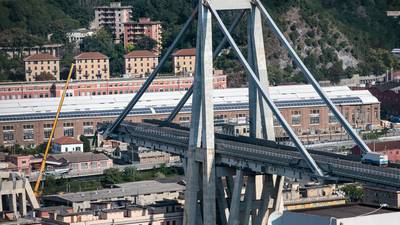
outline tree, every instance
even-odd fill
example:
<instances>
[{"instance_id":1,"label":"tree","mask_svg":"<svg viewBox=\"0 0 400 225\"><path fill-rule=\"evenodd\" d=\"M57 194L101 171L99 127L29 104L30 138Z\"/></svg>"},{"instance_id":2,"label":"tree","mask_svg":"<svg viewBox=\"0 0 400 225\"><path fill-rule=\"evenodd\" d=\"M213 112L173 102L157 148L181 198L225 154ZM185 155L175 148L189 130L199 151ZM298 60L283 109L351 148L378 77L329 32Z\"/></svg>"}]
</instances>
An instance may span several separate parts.
<instances>
[{"instance_id":1,"label":"tree","mask_svg":"<svg viewBox=\"0 0 400 225\"><path fill-rule=\"evenodd\" d=\"M41 72L40 74L35 76L35 80L38 81L44 81L51 80L55 80L55 78L51 73L47 72Z\"/></svg>"},{"instance_id":2,"label":"tree","mask_svg":"<svg viewBox=\"0 0 400 225\"><path fill-rule=\"evenodd\" d=\"M123 178L122 174L118 169L114 168L112 168L104 170L104 175L103 182L105 185L109 185L114 184L121 183L123 182Z\"/></svg>"},{"instance_id":3,"label":"tree","mask_svg":"<svg viewBox=\"0 0 400 225\"><path fill-rule=\"evenodd\" d=\"M122 177L123 175L123 180L127 182L130 182L138 180L139 175L136 167L132 166L133 167L127 167L123 170Z\"/></svg>"},{"instance_id":4,"label":"tree","mask_svg":"<svg viewBox=\"0 0 400 225\"><path fill-rule=\"evenodd\" d=\"M157 45L157 41L147 36L143 36L137 40L136 44L135 49L140 50L151 50L155 49Z\"/></svg>"},{"instance_id":5,"label":"tree","mask_svg":"<svg viewBox=\"0 0 400 225\"><path fill-rule=\"evenodd\" d=\"M363 197L363 191L361 187L354 184L348 184L350 185L346 185L340 190L344 191L348 200L348 201L353 202L359 202Z\"/></svg>"},{"instance_id":6,"label":"tree","mask_svg":"<svg viewBox=\"0 0 400 225\"><path fill-rule=\"evenodd\" d=\"M125 51L123 44L115 44L111 33L110 33L105 29L100 29L94 36L84 38L80 46L81 51L85 52L92 51L97 51L102 53L106 55L110 58L110 71L113 76L122 75L124 66L123 58Z\"/></svg>"},{"instance_id":7,"label":"tree","mask_svg":"<svg viewBox=\"0 0 400 225\"><path fill-rule=\"evenodd\" d=\"M80 135L80 141L84 142L83 143L83 151L85 152L89 152L91 151L90 142L86 136L82 135Z\"/></svg>"}]
</instances>

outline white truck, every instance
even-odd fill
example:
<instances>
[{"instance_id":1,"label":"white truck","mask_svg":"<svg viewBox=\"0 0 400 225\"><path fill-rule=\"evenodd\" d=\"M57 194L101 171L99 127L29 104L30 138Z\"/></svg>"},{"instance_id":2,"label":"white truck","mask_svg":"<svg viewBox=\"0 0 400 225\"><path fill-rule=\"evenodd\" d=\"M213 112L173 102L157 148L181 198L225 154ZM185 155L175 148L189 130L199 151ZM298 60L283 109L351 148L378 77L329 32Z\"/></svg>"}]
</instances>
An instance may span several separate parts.
<instances>
[{"instance_id":1,"label":"white truck","mask_svg":"<svg viewBox=\"0 0 400 225\"><path fill-rule=\"evenodd\" d=\"M363 155L361 161L366 164L371 164L381 166L387 166L389 162L388 160L388 156L386 155L375 152L368 152Z\"/></svg>"}]
</instances>

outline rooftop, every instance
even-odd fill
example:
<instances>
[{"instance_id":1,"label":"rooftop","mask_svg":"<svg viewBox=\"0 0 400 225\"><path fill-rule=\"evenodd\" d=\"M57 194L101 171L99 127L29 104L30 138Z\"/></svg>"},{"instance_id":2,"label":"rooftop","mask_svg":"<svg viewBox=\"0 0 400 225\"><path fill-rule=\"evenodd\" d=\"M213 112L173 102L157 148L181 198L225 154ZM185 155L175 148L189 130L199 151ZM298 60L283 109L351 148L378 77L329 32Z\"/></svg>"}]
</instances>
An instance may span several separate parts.
<instances>
[{"instance_id":1,"label":"rooftop","mask_svg":"<svg viewBox=\"0 0 400 225\"><path fill-rule=\"evenodd\" d=\"M88 162L92 161L109 160L109 158L105 155L101 153L100 154L96 154L91 152L66 152L68 153L52 154L50 155L50 159L52 158L58 161L63 159L70 163Z\"/></svg>"},{"instance_id":2,"label":"rooftop","mask_svg":"<svg viewBox=\"0 0 400 225\"><path fill-rule=\"evenodd\" d=\"M196 48L192 48L188 49L182 49L178 50L171 55L175 56L195 56L196 54Z\"/></svg>"},{"instance_id":3,"label":"rooftop","mask_svg":"<svg viewBox=\"0 0 400 225\"><path fill-rule=\"evenodd\" d=\"M119 115L135 94L121 94L119 95L83 96L67 97L63 105L63 111L59 118L105 117L114 117ZM40 98L36 99L22 99L6 100L0 101L0 121L43 120L48 120L53 118L59 102L59 98ZM325 105L310 85L293 85L291 86L276 86L270 88L271 97L279 108L304 107L321 106ZM130 113L132 115L143 115L166 114L170 113L174 107L184 95L185 91L179 91L175 92L146 92ZM376 104L380 102L367 90L352 90L344 86L324 87L323 89L336 105L349 105ZM248 88L236 88L234 89L218 89L214 91L214 106L216 111L239 110L248 110ZM191 108L191 98L181 111L184 112L190 112Z\"/></svg>"},{"instance_id":4,"label":"rooftop","mask_svg":"<svg viewBox=\"0 0 400 225\"><path fill-rule=\"evenodd\" d=\"M360 216L368 213L369 215L389 213L397 212L400 210L389 209L385 209L385 208L378 210L379 207L366 205L352 204L345 204L347 205L342 205L325 207L310 209L295 210L291 212L298 213L300 213L320 216L325 217L331 217L339 219L344 218L348 218ZM376 209L378 211L374 212L373 213Z\"/></svg>"},{"instance_id":5,"label":"rooftop","mask_svg":"<svg viewBox=\"0 0 400 225\"><path fill-rule=\"evenodd\" d=\"M133 182L120 184L116 184L117 188L112 188L94 191L81 192L73 193L68 193L64 194L43 196L44 200L50 200L64 202L72 202L93 201L110 199L115 198L121 198L125 196L130 196L150 194L162 192L180 191L184 191L185 187L181 185L174 183L161 183L157 181L140 181L138 182Z\"/></svg>"},{"instance_id":6,"label":"rooftop","mask_svg":"<svg viewBox=\"0 0 400 225\"><path fill-rule=\"evenodd\" d=\"M135 50L137 51L132 51L124 55L124 58L139 58L137 57L144 58L142 57L150 58L154 58L158 57L155 53L148 50Z\"/></svg>"},{"instance_id":7,"label":"rooftop","mask_svg":"<svg viewBox=\"0 0 400 225\"><path fill-rule=\"evenodd\" d=\"M74 57L75 60L82 59L107 59L109 58L105 55L99 52L84 52Z\"/></svg>"},{"instance_id":8,"label":"rooftop","mask_svg":"<svg viewBox=\"0 0 400 225\"><path fill-rule=\"evenodd\" d=\"M43 61L54 60L58 60L60 59L50 54L46 53L39 53L37 54L36 54L29 56L24 59L24 61Z\"/></svg>"},{"instance_id":9,"label":"rooftop","mask_svg":"<svg viewBox=\"0 0 400 225\"><path fill-rule=\"evenodd\" d=\"M63 136L63 137L58 138L54 140L55 145L56 144L63 145L78 144L80 144L84 143L74 138L70 137Z\"/></svg>"}]
</instances>

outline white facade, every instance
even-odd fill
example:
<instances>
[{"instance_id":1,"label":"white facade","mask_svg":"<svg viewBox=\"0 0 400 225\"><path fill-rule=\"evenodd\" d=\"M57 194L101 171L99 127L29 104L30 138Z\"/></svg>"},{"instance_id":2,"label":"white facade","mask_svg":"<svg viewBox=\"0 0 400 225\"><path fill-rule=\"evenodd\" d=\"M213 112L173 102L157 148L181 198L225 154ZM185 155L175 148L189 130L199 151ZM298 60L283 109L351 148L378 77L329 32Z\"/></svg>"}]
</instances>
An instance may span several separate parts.
<instances>
[{"instance_id":1,"label":"white facade","mask_svg":"<svg viewBox=\"0 0 400 225\"><path fill-rule=\"evenodd\" d=\"M52 148L52 152L54 153L58 153L75 152L83 152L83 144L60 144L54 143L53 147Z\"/></svg>"},{"instance_id":2,"label":"white facade","mask_svg":"<svg viewBox=\"0 0 400 225\"><path fill-rule=\"evenodd\" d=\"M92 30L90 30L83 28L75 30L66 33L66 37L67 37L69 42L72 43L74 43L78 45L82 42L83 38L91 36L95 34L96 33Z\"/></svg>"}]
</instances>

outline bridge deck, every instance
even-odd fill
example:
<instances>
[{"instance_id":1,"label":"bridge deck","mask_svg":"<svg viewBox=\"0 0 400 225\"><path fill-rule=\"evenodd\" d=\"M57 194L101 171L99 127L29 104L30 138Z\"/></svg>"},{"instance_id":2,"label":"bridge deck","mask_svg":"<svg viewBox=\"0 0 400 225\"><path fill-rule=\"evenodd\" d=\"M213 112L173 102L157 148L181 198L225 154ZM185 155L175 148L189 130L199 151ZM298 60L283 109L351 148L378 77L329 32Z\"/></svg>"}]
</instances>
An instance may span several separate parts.
<instances>
[{"instance_id":1,"label":"bridge deck","mask_svg":"<svg viewBox=\"0 0 400 225\"><path fill-rule=\"evenodd\" d=\"M216 163L231 166L239 166L257 172L270 172L276 170L278 174L283 171L296 170L312 176L312 173L298 151L294 148L289 146L281 145L268 141L244 137L233 137L217 134L215 147L217 155L217 159ZM331 179L335 179L341 181L354 181L387 187L400 188L400 169L387 167L386 168L363 164L349 157L336 154L309 150L312 156L327 176ZM112 137L119 140L124 141L136 139L147 143L146 148L150 144L153 148L164 151L177 154L184 155L189 143L189 130L178 126L172 127L161 127L153 123L130 123L124 122ZM170 146L162 149L161 145ZM175 149L171 151L171 146ZM181 149L177 153L176 149ZM254 164L258 166L250 166Z\"/></svg>"}]
</instances>

